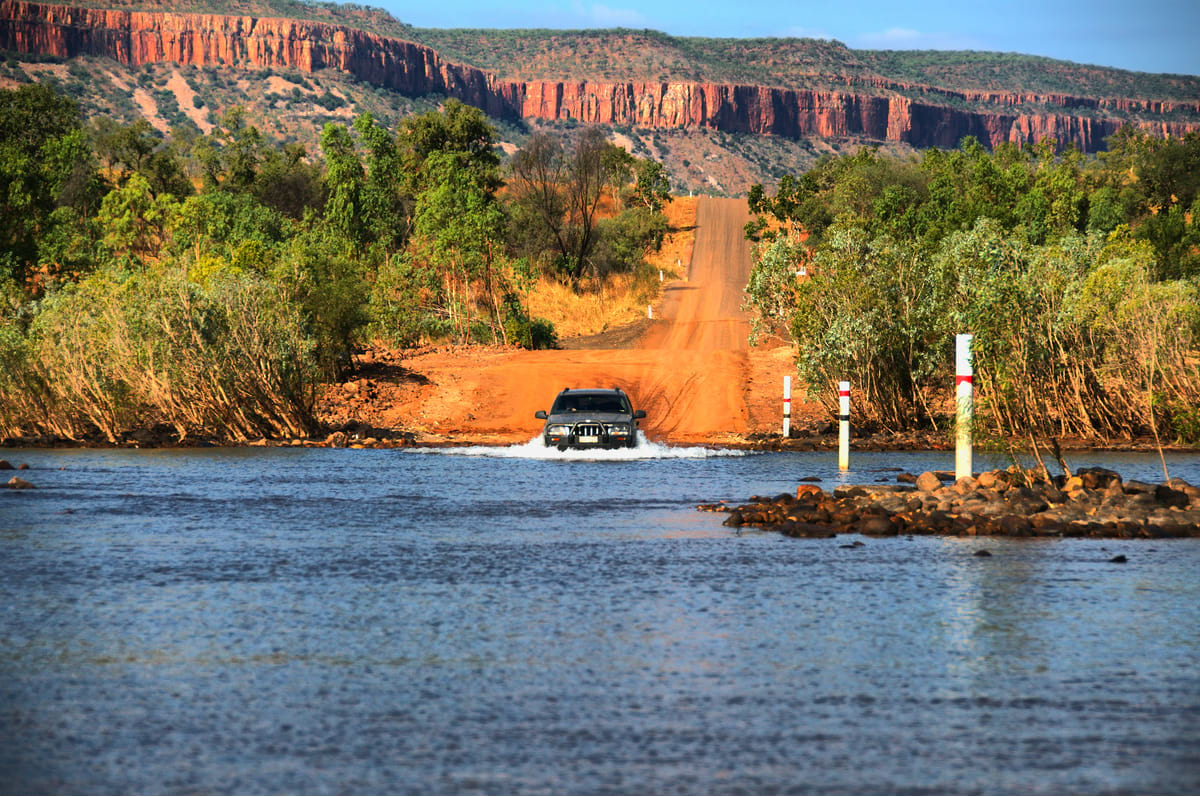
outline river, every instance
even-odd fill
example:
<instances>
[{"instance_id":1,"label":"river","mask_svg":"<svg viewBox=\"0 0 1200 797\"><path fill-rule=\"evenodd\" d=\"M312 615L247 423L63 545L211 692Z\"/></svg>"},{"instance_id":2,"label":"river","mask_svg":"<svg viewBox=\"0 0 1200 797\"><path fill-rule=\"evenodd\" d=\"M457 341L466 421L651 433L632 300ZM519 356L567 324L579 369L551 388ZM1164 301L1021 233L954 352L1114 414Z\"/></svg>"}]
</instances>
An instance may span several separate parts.
<instances>
[{"instance_id":1,"label":"river","mask_svg":"<svg viewBox=\"0 0 1200 797\"><path fill-rule=\"evenodd\" d=\"M953 469L953 453L855 454L852 473L840 477L828 453L744 454L647 446L635 455L563 456L531 446L443 451L302 449L12 450L38 489L0 493L0 788L6 793L1015 793L1194 793L1200 790L1200 540L868 538L798 539L721 527L722 515L694 511L699 502L792 492L801 476L819 475L825 482L894 480L894 470ZM1156 456L1088 455L1073 462L1113 466L1128 478L1162 479ZM1171 472L1200 484L1200 456L1175 455Z\"/></svg>"}]
</instances>

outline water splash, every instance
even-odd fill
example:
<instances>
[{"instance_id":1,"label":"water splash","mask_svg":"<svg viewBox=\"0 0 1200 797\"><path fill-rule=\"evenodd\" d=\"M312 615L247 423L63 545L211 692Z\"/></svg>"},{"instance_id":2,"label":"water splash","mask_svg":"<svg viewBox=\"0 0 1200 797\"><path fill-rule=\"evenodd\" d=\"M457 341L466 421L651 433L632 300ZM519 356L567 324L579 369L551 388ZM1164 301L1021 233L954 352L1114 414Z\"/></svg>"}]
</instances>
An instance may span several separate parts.
<instances>
[{"instance_id":1,"label":"water splash","mask_svg":"<svg viewBox=\"0 0 1200 797\"><path fill-rule=\"evenodd\" d=\"M678 447L650 441L639 430L637 447L632 448L575 450L569 449L562 451L545 445L540 434L526 443L507 446L476 446L456 448L435 448L411 449L415 452L432 453L457 456L572 461L631 461L677 459L699 459L744 456L752 452L742 450L709 448L702 446Z\"/></svg>"}]
</instances>

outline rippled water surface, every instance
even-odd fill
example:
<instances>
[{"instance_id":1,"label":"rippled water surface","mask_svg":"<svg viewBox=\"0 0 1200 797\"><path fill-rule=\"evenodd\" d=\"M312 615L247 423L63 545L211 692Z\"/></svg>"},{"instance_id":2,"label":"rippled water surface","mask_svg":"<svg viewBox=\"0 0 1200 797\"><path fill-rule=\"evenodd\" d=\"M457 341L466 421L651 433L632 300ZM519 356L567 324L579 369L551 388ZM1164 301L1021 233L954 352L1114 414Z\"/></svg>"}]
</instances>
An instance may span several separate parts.
<instances>
[{"instance_id":1,"label":"rippled water surface","mask_svg":"<svg viewBox=\"0 0 1200 797\"><path fill-rule=\"evenodd\" d=\"M447 453L356 450L14 451L7 458L30 463L34 491L0 491L0 789L6 792L467 793L789 792L1192 793L1200 790L1200 540L863 539L797 540L760 532L734 533L695 503L791 491L803 475L860 482L895 478L886 468L953 468L953 454L858 454L850 475L837 477L829 454L714 455L699 449L642 448L640 458L559 456L532 446ZM1108 464L1130 478L1161 479L1156 457L1078 456L1074 464ZM1171 472L1200 484L1200 458L1176 456Z\"/></svg>"}]
</instances>

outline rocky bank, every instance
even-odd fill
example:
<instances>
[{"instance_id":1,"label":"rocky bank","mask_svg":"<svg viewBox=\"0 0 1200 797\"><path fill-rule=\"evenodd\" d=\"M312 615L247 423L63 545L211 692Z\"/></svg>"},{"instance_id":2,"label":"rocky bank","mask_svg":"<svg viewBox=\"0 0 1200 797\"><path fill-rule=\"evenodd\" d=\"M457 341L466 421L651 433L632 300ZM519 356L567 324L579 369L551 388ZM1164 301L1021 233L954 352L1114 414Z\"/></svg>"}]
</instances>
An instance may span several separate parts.
<instances>
[{"instance_id":1,"label":"rocky bank","mask_svg":"<svg viewBox=\"0 0 1200 797\"><path fill-rule=\"evenodd\" d=\"M729 512L725 525L735 527L751 526L774 530L791 537L830 537L846 533L879 536L907 535L1153 538L1200 537L1200 489L1178 478L1157 484L1122 479L1118 473L1102 468L1083 468L1070 477L1058 476L1049 480L1015 467L952 481L951 473L900 474L897 485L840 486L830 494L811 484L801 484L794 495L786 494L773 498L753 497L748 504L734 507L723 504L701 504L699 510Z\"/></svg>"}]
</instances>

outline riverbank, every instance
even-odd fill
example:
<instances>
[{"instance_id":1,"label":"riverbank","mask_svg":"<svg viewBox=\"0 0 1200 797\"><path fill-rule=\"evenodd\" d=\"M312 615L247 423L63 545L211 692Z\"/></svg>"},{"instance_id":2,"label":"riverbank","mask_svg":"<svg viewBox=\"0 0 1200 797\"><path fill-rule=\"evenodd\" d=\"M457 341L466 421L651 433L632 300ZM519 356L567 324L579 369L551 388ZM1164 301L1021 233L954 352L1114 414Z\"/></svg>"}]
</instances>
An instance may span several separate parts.
<instances>
[{"instance_id":1,"label":"riverbank","mask_svg":"<svg viewBox=\"0 0 1200 797\"><path fill-rule=\"evenodd\" d=\"M754 497L745 505L701 504L697 509L730 513L723 525L739 528L747 526L776 531L786 536L827 538L851 532L868 536L924 535L968 536L1151 538L1200 537L1200 488L1176 477L1157 484L1134 480L1126 481L1113 470L1093 467L1047 479L1016 467L990 471L955 481L949 472L900 473L895 484L841 485L829 493L812 484L800 484L795 495L784 494L771 498Z\"/></svg>"},{"instance_id":2,"label":"riverbank","mask_svg":"<svg viewBox=\"0 0 1200 797\"><path fill-rule=\"evenodd\" d=\"M128 431L115 445L99 434L77 439L44 435L0 439L0 449L47 448L151 448L276 447L383 449L412 447L440 448L523 445L537 437L541 423L530 423L527 429L490 432L465 432L383 426L357 419L344 403L343 411L329 417L318 432L308 437L242 440L218 436L195 436L180 440L172 427L164 425ZM807 427L793 428L789 439L777 433L758 432L676 436L648 436L656 444L767 452L835 452L839 446L835 422L814 420ZM850 452L894 452L953 451L955 445L946 431L882 432L851 437ZM1064 455L1092 452L1153 452L1159 449L1152 438L1094 440L1074 439L1059 441ZM1167 444L1160 447L1165 452L1200 453L1200 445ZM376 386L365 380L355 392L369 401L377 398ZM1022 441L1013 441L1012 450L1023 456L1029 454Z\"/></svg>"}]
</instances>

